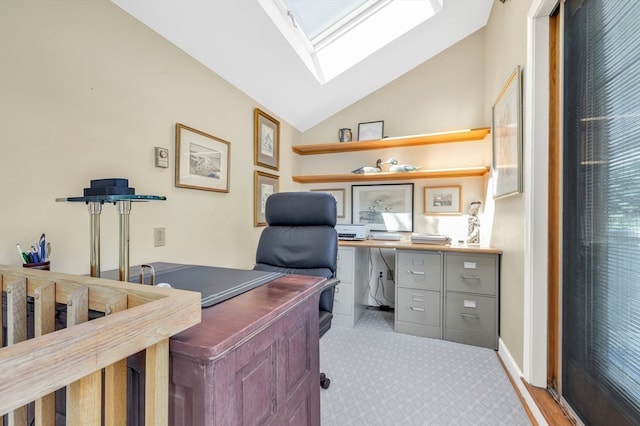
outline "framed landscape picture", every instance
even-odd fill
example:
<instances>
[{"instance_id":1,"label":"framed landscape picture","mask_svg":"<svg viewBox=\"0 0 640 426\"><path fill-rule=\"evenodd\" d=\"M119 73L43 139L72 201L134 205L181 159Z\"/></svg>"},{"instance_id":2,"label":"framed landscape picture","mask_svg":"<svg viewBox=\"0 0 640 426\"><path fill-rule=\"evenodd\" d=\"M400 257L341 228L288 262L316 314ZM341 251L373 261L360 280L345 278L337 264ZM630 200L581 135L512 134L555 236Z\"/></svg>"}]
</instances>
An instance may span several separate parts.
<instances>
[{"instance_id":1,"label":"framed landscape picture","mask_svg":"<svg viewBox=\"0 0 640 426\"><path fill-rule=\"evenodd\" d=\"M424 214L429 215L459 215L462 213L461 208L461 186L440 186L436 187L424 187Z\"/></svg>"},{"instance_id":2,"label":"framed landscape picture","mask_svg":"<svg viewBox=\"0 0 640 426\"><path fill-rule=\"evenodd\" d=\"M352 185L352 224L368 224L370 231L398 231L413 232L413 183L405 184L359 185Z\"/></svg>"},{"instance_id":3,"label":"framed landscape picture","mask_svg":"<svg viewBox=\"0 0 640 426\"><path fill-rule=\"evenodd\" d=\"M176 127L176 154L175 185L179 187L219 192L229 192L229 175L230 143L224 140L187 126L177 122Z\"/></svg>"}]
</instances>

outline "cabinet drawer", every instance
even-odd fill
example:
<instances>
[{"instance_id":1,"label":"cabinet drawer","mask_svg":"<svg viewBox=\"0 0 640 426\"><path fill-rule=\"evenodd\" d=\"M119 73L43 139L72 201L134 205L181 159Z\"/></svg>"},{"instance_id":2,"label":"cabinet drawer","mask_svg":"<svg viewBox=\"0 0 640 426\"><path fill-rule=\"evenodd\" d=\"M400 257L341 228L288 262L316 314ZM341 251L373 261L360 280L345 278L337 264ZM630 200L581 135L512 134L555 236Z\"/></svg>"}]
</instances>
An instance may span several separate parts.
<instances>
[{"instance_id":1,"label":"cabinet drawer","mask_svg":"<svg viewBox=\"0 0 640 426\"><path fill-rule=\"evenodd\" d=\"M437 253L429 253L409 251L398 251L396 255L396 275L397 279L396 284L400 287L440 291L442 279L441 262L441 254Z\"/></svg>"},{"instance_id":2,"label":"cabinet drawer","mask_svg":"<svg viewBox=\"0 0 640 426\"><path fill-rule=\"evenodd\" d=\"M440 292L399 288L401 289L397 289L398 298L396 302L395 310L397 314L397 320L402 321L434 326L440 326Z\"/></svg>"},{"instance_id":3,"label":"cabinet drawer","mask_svg":"<svg viewBox=\"0 0 640 426\"><path fill-rule=\"evenodd\" d=\"M341 282L353 282L354 264L353 257L353 248L338 248L337 264L337 268L336 272L337 278L339 278Z\"/></svg>"},{"instance_id":4,"label":"cabinet drawer","mask_svg":"<svg viewBox=\"0 0 640 426\"><path fill-rule=\"evenodd\" d=\"M342 282L336 286L334 296L334 301L333 312L335 313L347 315L352 315L354 307L354 295L353 284Z\"/></svg>"},{"instance_id":5,"label":"cabinet drawer","mask_svg":"<svg viewBox=\"0 0 640 426\"><path fill-rule=\"evenodd\" d=\"M495 299L492 297L453 293L448 292L446 299L446 310L445 327L448 329L455 329L473 332L491 334L496 334L496 310Z\"/></svg>"},{"instance_id":6,"label":"cabinet drawer","mask_svg":"<svg viewBox=\"0 0 640 426\"><path fill-rule=\"evenodd\" d=\"M497 256L488 256L457 254L445 254L445 270L446 290L492 295L496 295L497 275Z\"/></svg>"}]
</instances>

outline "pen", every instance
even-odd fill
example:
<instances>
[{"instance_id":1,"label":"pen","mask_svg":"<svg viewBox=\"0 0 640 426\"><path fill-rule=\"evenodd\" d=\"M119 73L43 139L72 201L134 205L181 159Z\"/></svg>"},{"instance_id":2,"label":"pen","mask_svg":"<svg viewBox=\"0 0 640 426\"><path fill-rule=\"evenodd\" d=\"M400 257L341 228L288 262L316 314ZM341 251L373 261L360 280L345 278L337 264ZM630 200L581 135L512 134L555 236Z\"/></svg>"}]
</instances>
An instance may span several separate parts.
<instances>
[{"instance_id":1,"label":"pen","mask_svg":"<svg viewBox=\"0 0 640 426\"><path fill-rule=\"evenodd\" d=\"M21 258L22 264L28 263L24 260L26 260L24 254L21 249L20 244L16 244L17 249L20 255L20 260Z\"/></svg>"},{"instance_id":2,"label":"pen","mask_svg":"<svg viewBox=\"0 0 640 426\"><path fill-rule=\"evenodd\" d=\"M45 260L46 254L45 250L46 246L45 239L45 233L42 233L40 239L39 238L38 252L40 260L40 262L44 262Z\"/></svg>"}]
</instances>

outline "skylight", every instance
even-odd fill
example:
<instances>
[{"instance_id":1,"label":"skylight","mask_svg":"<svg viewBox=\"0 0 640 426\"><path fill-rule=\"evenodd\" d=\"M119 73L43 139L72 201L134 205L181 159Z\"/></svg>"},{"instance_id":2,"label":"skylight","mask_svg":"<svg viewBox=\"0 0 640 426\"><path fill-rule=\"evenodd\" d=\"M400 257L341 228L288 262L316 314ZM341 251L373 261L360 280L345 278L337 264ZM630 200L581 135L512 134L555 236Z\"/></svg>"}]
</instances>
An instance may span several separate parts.
<instances>
[{"instance_id":1,"label":"skylight","mask_svg":"<svg viewBox=\"0 0 640 426\"><path fill-rule=\"evenodd\" d=\"M321 84L326 83L354 65L433 16L442 9L443 0L257 0L312 73Z\"/></svg>"}]
</instances>

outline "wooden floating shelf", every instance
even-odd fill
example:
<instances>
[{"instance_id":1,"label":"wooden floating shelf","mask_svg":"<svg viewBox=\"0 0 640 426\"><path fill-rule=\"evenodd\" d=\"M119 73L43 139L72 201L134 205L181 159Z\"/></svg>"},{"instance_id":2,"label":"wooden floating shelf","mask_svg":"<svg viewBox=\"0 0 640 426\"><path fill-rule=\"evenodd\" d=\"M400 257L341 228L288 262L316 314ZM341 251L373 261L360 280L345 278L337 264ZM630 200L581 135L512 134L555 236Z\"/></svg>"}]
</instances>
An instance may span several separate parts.
<instances>
[{"instance_id":1,"label":"wooden floating shelf","mask_svg":"<svg viewBox=\"0 0 640 426\"><path fill-rule=\"evenodd\" d=\"M442 178L482 177L489 173L490 168L486 166L479 167L446 169L441 169L405 172L383 172L364 174L356 174L354 173L342 174L292 176L294 182L306 184L315 183L328 183L351 182L374 181L407 180Z\"/></svg>"},{"instance_id":2,"label":"wooden floating shelf","mask_svg":"<svg viewBox=\"0 0 640 426\"><path fill-rule=\"evenodd\" d=\"M293 146L292 149L296 154L303 155L328 154L333 153L352 152L357 151L416 146L433 144L463 142L481 140L485 138L490 132L490 128L478 128L465 130L400 137L387 138L376 140L335 143L314 144Z\"/></svg>"}]
</instances>

